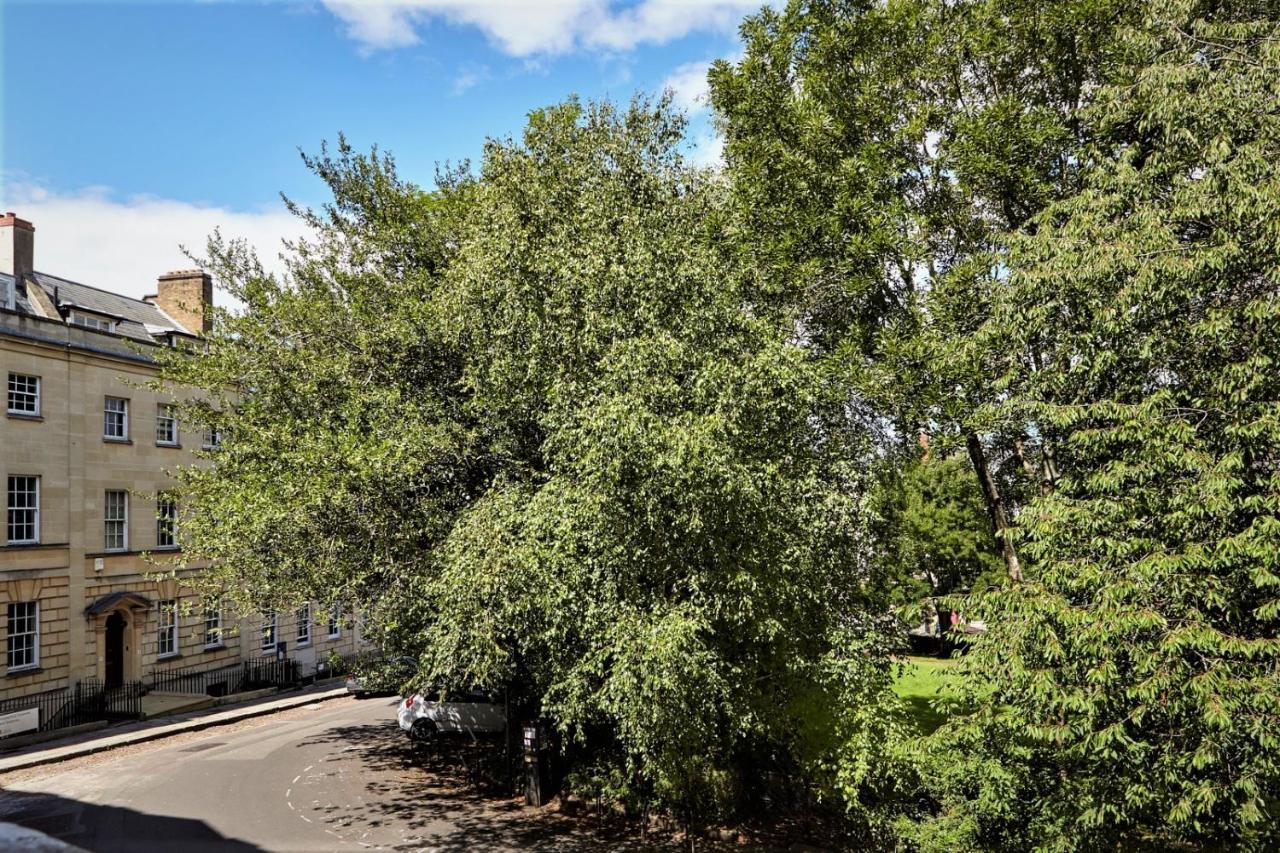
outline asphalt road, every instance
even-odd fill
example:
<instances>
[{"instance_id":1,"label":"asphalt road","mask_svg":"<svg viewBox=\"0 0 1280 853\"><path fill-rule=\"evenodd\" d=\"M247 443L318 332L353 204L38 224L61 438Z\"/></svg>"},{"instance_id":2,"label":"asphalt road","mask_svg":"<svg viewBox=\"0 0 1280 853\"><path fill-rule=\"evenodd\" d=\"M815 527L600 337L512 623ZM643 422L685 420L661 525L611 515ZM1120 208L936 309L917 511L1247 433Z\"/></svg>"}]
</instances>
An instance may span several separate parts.
<instances>
[{"instance_id":1,"label":"asphalt road","mask_svg":"<svg viewBox=\"0 0 1280 853\"><path fill-rule=\"evenodd\" d=\"M466 746L428 757L412 749L394 723L395 699L341 699L257 719L253 723L214 729L43 768L31 776L6 779L0 795L0 819L29 826L91 851L210 851L525 850L570 851L640 849L637 838L599 837L586 824L466 785Z\"/></svg>"}]
</instances>

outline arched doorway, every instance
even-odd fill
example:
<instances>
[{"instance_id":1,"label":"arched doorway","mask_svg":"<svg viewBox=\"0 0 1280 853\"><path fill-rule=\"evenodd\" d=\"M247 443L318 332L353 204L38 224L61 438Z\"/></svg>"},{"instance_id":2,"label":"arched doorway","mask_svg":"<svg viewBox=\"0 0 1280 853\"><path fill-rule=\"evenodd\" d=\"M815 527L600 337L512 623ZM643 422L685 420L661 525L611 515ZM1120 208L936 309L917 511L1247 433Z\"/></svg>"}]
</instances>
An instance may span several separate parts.
<instances>
[{"instance_id":1,"label":"arched doorway","mask_svg":"<svg viewBox=\"0 0 1280 853\"><path fill-rule=\"evenodd\" d=\"M121 612L117 611L110 614L105 622L104 671L105 686L109 688L122 686L124 679L124 657L125 647L124 642L127 623Z\"/></svg>"},{"instance_id":2,"label":"arched doorway","mask_svg":"<svg viewBox=\"0 0 1280 853\"><path fill-rule=\"evenodd\" d=\"M117 591L99 597L85 609L85 615L89 619L98 638L97 674L107 686L118 686L126 682L141 680L142 675L141 662L141 630L146 623L152 604L151 600L137 592Z\"/></svg>"}]
</instances>

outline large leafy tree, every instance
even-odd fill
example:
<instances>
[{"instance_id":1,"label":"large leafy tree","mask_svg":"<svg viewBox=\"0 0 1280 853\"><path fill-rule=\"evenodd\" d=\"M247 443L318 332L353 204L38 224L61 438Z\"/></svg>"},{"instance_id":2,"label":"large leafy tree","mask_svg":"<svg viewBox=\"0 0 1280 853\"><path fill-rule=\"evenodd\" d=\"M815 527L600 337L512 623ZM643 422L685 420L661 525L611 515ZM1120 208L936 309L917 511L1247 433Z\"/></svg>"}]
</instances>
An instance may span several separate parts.
<instances>
[{"instance_id":1,"label":"large leafy tree","mask_svg":"<svg viewBox=\"0 0 1280 853\"><path fill-rule=\"evenodd\" d=\"M713 102L722 116L736 213L741 221L742 251L759 273L771 308L793 319L804 338L846 378L870 425L885 428L884 446L906 460L918 429L927 430L942 453L960 449L969 457L1009 576L1022 577L1023 569L1010 534L1018 505L1056 477L1051 429L992 419L993 381L1009 358L1039 356L980 346L974 334L989 315L993 291L999 290L1008 237L1051 201L1071 195L1078 183L1077 152L1086 132L1076 116L1109 60L1115 26L1132 13L1130 4L1101 0L1048 4L1008 0L981 2L796 0L780 13L766 10L744 23L745 58L735 64L719 63L711 73Z\"/></svg>"},{"instance_id":2,"label":"large leafy tree","mask_svg":"<svg viewBox=\"0 0 1280 853\"><path fill-rule=\"evenodd\" d=\"M317 237L295 248L286 280L267 277L237 244L211 244L214 268L248 310L221 317L206 349L170 358L165 378L206 390L190 417L221 423L226 439L209 466L184 471L187 550L214 562L209 578L252 607L309 598L356 600L388 641L419 654L422 678L453 686L502 688L556 725L575 749L597 757L622 793L694 812L733 802L763 761L825 767L834 740L868 742L890 677L882 589L866 556L862 460L867 432L847 411L845 394L776 317L754 309L753 281L727 246L723 185L680 159L684 122L664 103L637 102L625 109L572 101L531 114L522 138L489 141L478 173L446 175L433 195L397 179L390 160L340 150L311 163L334 191L334 203L306 217Z\"/></svg>"},{"instance_id":3,"label":"large leafy tree","mask_svg":"<svg viewBox=\"0 0 1280 853\"><path fill-rule=\"evenodd\" d=\"M210 560L212 569L201 574L211 595L221 595L245 612L316 600L328 605L375 610L430 564L432 551L487 475L477 436L462 410L461 362L431 321L430 305L449 252L450 220L458 200L427 193L400 179L390 156L357 154L342 140L336 150L305 161L332 191L333 201L317 211L292 206L312 235L289 248L287 276L268 275L243 243L214 235L203 263L241 308L219 311L205 346L171 351L161 359L163 382L201 389L182 414L193 434L204 428L220 434L220 447L205 453L211 463L181 469L182 541L189 558ZM395 626L395 619L369 615L369 628Z\"/></svg>"},{"instance_id":4,"label":"large leafy tree","mask_svg":"<svg viewBox=\"0 0 1280 853\"><path fill-rule=\"evenodd\" d=\"M430 669L489 682L515 680L530 686L547 713L577 740L619 746L632 792L692 808L694 798L732 787L776 750L814 756L823 748L833 717L849 725L877 701L887 681L878 591L864 557L859 459L866 435L846 414L841 393L780 324L745 309L754 299L724 243L723 189L712 177L686 167L679 154L683 124L664 104L636 103L628 110L572 102L533 114L521 141L492 142L486 151L441 300L451 334L464 359L470 413L488 429L498 471L483 497L460 519L443 550L444 569L426 592L437 617L428 628Z\"/></svg>"},{"instance_id":5,"label":"large leafy tree","mask_svg":"<svg viewBox=\"0 0 1280 853\"><path fill-rule=\"evenodd\" d=\"M1014 347L1053 354L1035 366L1018 361L1003 381L1010 395L1003 408L1055 429L1065 465L1056 490L1035 500L1023 515L1027 550L1037 562L1036 579L984 599L991 632L975 649L967 675L979 710L936 735L960 757L933 778L942 813L919 836L980 847L1188 845L1275 848L1280 771L1280 416L1280 230L1280 28L1271 4L1183 2L1147 8L1148 20L1124 33L1122 58L1087 116L1094 140L1084 160L1081 192L1050 207L1014 242L1009 283L986 332Z\"/></svg>"}]
</instances>

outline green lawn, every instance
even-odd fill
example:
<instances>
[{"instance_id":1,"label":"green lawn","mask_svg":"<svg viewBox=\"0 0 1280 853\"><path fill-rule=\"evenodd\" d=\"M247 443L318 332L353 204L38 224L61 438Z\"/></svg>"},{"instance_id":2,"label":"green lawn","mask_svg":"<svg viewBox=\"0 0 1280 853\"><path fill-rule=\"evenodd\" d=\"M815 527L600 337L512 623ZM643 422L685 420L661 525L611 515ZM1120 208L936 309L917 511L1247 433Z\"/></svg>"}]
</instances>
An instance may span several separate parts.
<instances>
[{"instance_id":1,"label":"green lawn","mask_svg":"<svg viewBox=\"0 0 1280 853\"><path fill-rule=\"evenodd\" d=\"M960 661L953 659L941 659L911 656L907 658L904 670L894 684L894 692L905 700L910 715L923 734L931 733L945 721L948 715L944 708L938 708L939 703L945 705L949 698L943 678L944 671L957 667Z\"/></svg>"}]
</instances>

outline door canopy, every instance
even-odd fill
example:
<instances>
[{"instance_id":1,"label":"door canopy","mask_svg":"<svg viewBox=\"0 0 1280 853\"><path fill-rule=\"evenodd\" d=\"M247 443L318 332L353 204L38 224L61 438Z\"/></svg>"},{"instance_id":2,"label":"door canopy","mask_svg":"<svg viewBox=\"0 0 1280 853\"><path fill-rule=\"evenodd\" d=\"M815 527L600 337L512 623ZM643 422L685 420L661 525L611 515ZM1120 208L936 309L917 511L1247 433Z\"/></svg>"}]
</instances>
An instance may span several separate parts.
<instances>
[{"instance_id":1,"label":"door canopy","mask_svg":"<svg viewBox=\"0 0 1280 853\"><path fill-rule=\"evenodd\" d=\"M153 603L147 597L135 592L113 592L99 598L86 608L85 615L91 617L103 614L123 607L132 610L149 609Z\"/></svg>"}]
</instances>

